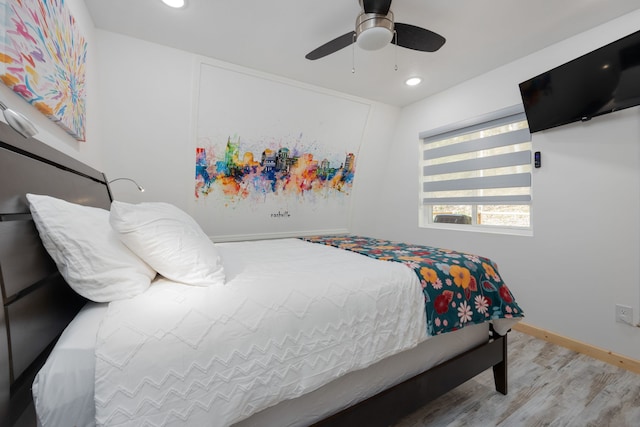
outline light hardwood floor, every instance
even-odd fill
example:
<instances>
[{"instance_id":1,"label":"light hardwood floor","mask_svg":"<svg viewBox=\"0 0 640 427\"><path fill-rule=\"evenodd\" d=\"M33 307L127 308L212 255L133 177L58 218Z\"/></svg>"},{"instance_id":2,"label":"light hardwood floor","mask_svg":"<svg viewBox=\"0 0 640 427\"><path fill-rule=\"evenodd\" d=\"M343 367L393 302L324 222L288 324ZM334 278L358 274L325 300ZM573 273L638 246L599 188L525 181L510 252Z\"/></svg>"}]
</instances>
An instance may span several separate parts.
<instances>
[{"instance_id":1,"label":"light hardwood floor","mask_svg":"<svg viewBox=\"0 0 640 427\"><path fill-rule=\"evenodd\" d=\"M469 381L403 419L394 427L491 426L516 427L553 426L600 427L640 427L640 375L513 330L509 335L509 392L507 396L497 393L494 388L492 374L490 370Z\"/></svg>"}]
</instances>

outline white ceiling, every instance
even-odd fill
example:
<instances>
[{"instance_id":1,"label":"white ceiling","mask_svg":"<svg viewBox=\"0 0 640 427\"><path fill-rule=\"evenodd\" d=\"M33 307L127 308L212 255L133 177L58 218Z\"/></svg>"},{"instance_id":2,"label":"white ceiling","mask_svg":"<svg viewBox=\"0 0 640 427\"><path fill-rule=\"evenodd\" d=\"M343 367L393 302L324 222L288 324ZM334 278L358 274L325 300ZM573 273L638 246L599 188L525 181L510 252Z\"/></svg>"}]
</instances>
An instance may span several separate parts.
<instances>
[{"instance_id":1,"label":"white ceiling","mask_svg":"<svg viewBox=\"0 0 640 427\"><path fill-rule=\"evenodd\" d=\"M318 86L397 106L404 106L622 15L640 8L638 0L394 0L392 6L396 21L421 26L444 36L448 41L435 53L418 52L390 45L379 51L370 52L349 47L319 60L311 61L303 57L310 51L336 37L353 30L360 8L357 0L187 0L187 8L180 10L171 9L158 0L84 0L96 26L102 29L123 34ZM404 80L410 76L420 76L425 81L418 87L405 87ZM355 74L351 70L355 56Z\"/></svg>"}]
</instances>

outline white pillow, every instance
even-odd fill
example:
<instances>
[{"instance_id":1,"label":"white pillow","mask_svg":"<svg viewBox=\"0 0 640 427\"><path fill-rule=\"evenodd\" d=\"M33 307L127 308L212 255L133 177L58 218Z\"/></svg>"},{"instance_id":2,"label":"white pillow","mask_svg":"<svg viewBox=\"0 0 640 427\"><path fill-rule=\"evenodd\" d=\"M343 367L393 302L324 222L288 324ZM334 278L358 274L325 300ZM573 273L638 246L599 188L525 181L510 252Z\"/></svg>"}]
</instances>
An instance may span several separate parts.
<instances>
[{"instance_id":1,"label":"white pillow","mask_svg":"<svg viewBox=\"0 0 640 427\"><path fill-rule=\"evenodd\" d=\"M202 286L224 284L225 276L220 256L215 246L192 217L175 206L167 203L155 202L132 204L113 200L111 207L110 222L124 244L159 273L169 279L187 284Z\"/></svg>"},{"instance_id":2,"label":"white pillow","mask_svg":"<svg viewBox=\"0 0 640 427\"><path fill-rule=\"evenodd\" d=\"M122 244L109 224L109 212L104 209L79 205L48 196L27 194L33 219L45 248L56 264L61 274L68 284L80 295L96 302L106 302L133 297L145 291L156 274L154 270Z\"/></svg>"}]
</instances>

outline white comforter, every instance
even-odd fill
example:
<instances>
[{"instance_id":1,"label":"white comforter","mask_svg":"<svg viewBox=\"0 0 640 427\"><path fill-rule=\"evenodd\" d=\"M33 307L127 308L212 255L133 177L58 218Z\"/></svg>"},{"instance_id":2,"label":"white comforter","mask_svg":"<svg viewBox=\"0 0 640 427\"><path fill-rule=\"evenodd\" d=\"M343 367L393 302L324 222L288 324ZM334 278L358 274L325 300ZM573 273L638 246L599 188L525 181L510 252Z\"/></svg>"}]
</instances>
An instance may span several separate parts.
<instances>
[{"instance_id":1,"label":"white comforter","mask_svg":"<svg viewBox=\"0 0 640 427\"><path fill-rule=\"evenodd\" d=\"M331 247L290 239L220 244L228 282L222 287L191 287L160 279L145 293L133 299L111 303L98 335L96 353L96 378L95 393L97 426L162 426L166 425L227 426L281 401L307 393L348 372L363 368L383 358L413 347L426 338L424 299L419 282L411 269L397 263L380 261Z\"/></svg>"}]
</instances>

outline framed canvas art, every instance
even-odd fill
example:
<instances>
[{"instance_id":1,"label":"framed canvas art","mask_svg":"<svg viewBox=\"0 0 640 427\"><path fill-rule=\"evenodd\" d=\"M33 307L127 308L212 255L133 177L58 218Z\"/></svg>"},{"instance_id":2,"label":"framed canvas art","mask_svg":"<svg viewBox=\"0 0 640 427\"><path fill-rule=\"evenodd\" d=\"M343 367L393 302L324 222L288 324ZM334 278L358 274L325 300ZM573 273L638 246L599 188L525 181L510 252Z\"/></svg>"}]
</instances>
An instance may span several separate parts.
<instances>
[{"instance_id":1,"label":"framed canvas art","mask_svg":"<svg viewBox=\"0 0 640 427\"><path fill-rule=\"evenodd\" d=\"M79 29L64 0L0 0L0 68L0 81L61 127L79 141L85 141L85 122L86 110L85 77L87 44Z\"/></svg>"}]
</instances>

